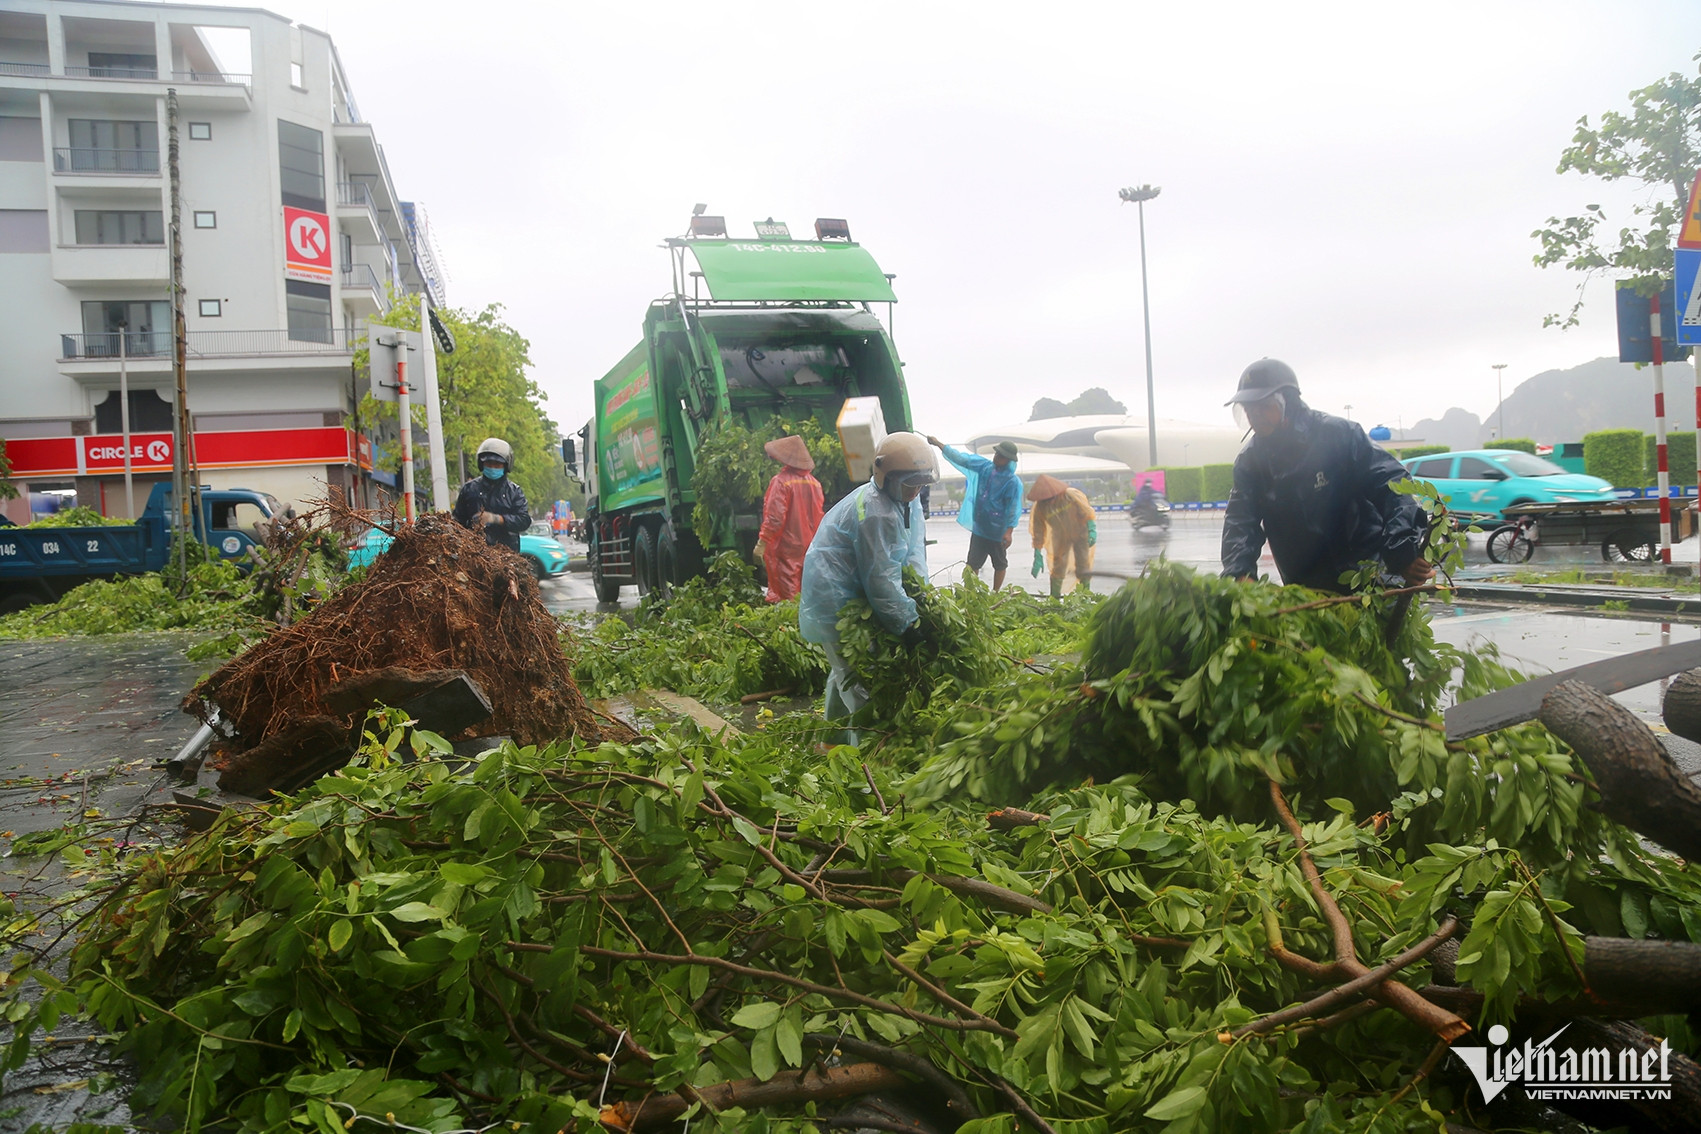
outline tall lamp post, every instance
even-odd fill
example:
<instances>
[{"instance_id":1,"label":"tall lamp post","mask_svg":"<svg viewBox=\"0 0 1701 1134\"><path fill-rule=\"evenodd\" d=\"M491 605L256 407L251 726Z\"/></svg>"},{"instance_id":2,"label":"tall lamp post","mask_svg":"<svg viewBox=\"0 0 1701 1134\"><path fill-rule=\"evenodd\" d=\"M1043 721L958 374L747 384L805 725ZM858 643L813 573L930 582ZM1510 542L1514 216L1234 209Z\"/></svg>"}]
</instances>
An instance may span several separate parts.
<instances>
[{"instance_id":1,"label":"tall lamp post","mask_svg":"<svg viewBox=\"0 0 1701 1134\"><path fill-rule=\"evenodd\" d=\"M1139 211L1142 293L1148 398L1148 418L1149 462L1151 467L1157 467L1158 463L1156 440L1155 404L1147 279L1143 210L1144 203L1158 196L1162 188L1147 184L1137 187L1125 187L1118 191L1122 203L1136 203Z\"/></svg>"},{"instance_id":2,"label":"tall lamp post","mask_svg":"<svg viewBox=\"0 0 1701 1134\"><path fill-rule=\"evenodd\" d=\"M1503 372L1509 364L1492 364L1492 368L1496 371L1497 379L1497 428L1500 440L1504 441L1505 436L1502 385Z\"/></svg>"}]
</instances>

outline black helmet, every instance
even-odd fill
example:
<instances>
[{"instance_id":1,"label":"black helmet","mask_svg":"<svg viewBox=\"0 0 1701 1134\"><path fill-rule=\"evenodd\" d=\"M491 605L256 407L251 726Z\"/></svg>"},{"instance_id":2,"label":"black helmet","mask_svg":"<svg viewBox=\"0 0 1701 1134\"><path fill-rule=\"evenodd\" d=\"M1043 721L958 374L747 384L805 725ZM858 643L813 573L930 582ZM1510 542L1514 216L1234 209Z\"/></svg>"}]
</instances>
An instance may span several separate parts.
<instances>
[{"instance_id":1,"label":"black helmet","mask_svg":"<svg viewBox=\"0 0 1701 1134\"><path fill-rule=\"evenodd\" d=\"M1276 359L1264 358L1249 365L1240 377L1236 393L1224 404L1229 405L1263 401L1271 395L1284 389L1291 389L1296 394L1300 393L1297 376L1290 366Z\"/></svg>"}]
</instances>

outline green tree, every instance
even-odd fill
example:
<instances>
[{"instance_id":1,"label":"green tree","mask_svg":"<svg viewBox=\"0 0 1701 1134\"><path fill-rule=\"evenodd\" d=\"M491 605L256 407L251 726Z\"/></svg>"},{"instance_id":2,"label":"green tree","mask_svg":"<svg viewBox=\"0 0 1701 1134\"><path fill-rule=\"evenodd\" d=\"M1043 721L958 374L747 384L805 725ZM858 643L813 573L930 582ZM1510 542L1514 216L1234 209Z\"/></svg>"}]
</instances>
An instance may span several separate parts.
<instances>
[{"instance_id":1,"label":"green tree","mask_svg":"<svg viewBox=\"0 0 1701 1134\"><path fill-rule=\"evenodd\" d=\"M11 483L11 467L6 454L5 440L0 437L0 500L16 498L19 494L17 488Z\"/></svg>"},{"instance_id":2,"label":"green tree","mask_svg":"<svg viewBox=\"0 0 1701 1134\"><path fill-rule=\"evenodd\" d=\"M1692 178L1701 162L1701 73L1688 79L1676 71L1650 86L1630 92L1630 112L1607 111L1595 128L1587 116L1580 118L1571 145L1562 152L1557 173L1575 172L1607 182L1625 182L1648 191L1644 202L1632 205L1627 223L1611 222L1603 206L1588 203L1580 215L1551 218L1532 234L1542 245L1533 262L1542 267L1558 265L1585 276L1569 313L1547 315L1543 326L1571 327L1578 324L1584 289L1591 278L1606 271L1634 284L1642 295L1655 295L1672 268L1673 229L1682 225Z\"/></svg>"},{"instance_id":3,"label":"green tree","mask_svg":"<svg viewBox=\"0 0 1701 1134\"><path fill-rule=\"evenodd\" d=\"M469 473L473 472L477 447L488 436L500 437L514 448L513 479L523 488L536 516L557 499L577 499L560 457L560 430L542 409L543 392L529 377L529 341L503 321L501 304L492 304L475 313L450 308L437 313L456 339L456 351L437 358L445 455L452 495L457 489L463 462ZM418 303L399 303L373 325L419 330ZM398 406L366 397L361 401L360 418L363 427L397 420ZM374 458L384 463L400 455L398 441L384 443ZM412 408L416 429L423 431L426 418L423 405ZM447 510L452 501L433 502L433 508ZM364 367L368 360L364 350L355 361Z\"/></svg>"}]
</instances>

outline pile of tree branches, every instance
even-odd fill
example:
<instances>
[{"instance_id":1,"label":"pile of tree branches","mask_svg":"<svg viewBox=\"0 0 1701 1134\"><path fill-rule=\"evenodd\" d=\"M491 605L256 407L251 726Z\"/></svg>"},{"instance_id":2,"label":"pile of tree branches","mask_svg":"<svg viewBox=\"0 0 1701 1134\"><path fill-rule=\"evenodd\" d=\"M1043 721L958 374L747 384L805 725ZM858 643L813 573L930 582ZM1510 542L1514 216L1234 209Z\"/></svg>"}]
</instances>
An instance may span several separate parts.
<instances>
[{"instance_id":1,"label":"pile of tree branches","mask_svg":"<svg viewBox=\"0 0 1701 1134\"><path fill-rule=\"evenodd\" d=\"M1048 644L1065 609L959 591L948 601L978 616L956 630L994 662L972 685L944 667L930 678L952 695L905 707L875 750L818 747L816 717L783 715L763 730L710 738L688 723L636 743L505 748L469 766L393 762L407 730L374 726L362 759L276 807L227 818L180 848L132 862L88 920L64 980L22 965L13 987L46 987L36 1007L14 1002L13 1065L62 1014L84 1012L123 1037L141 1072L136 1105L189 1128L219 1120L233 1129L356 1128L362 1120L446 1131L509 1121L540 1129L815 1130L873 1122L851 1100L873 1095L891 1102L887 1128L951 1131L1374 1131L1553 1125L1555 1116L1510 1090L1489 1106L1448 1047L1499 1021L1538 1041L1564 1020L1692 1010L1701 905L1701 874L1597 812L1592 769L1538 724L1450 746L1433 714L1449 668L1462 665L1469 691L1510 679L1493 657L1436 648L1419 611L1399 642L1410 668L1384 645L1387 600L1320 601L1306 592L1209 579L1166 566L1072 624L1084 662L1009 650L1022 634ZM1682 1129L1701 1105L1682 1093L1694 1041L1680 1017L1644 1022L1670 1042L1676 1100L1590 1115L1597 1124ZM1653 994L1638 1001L1602 974L1648 945L1665 951ZM1625 1049L1655 1043L1644 1025L1600 1024Z\"/></svg>"}]
</instances>

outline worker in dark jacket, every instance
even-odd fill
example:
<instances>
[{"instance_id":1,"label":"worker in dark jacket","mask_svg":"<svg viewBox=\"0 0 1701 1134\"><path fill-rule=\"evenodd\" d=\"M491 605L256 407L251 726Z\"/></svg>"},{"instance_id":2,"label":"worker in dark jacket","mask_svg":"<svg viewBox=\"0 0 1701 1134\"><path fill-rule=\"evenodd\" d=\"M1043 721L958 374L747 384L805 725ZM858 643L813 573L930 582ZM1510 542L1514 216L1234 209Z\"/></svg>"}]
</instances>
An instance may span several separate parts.
<instances>
[{"instance_id":1,"label":"worker in dark jacket","mask_svg":"<svg viewBox=\"0 0 1701 1134\"><path fill-rule=\"evenodd\" d=\"M482 529L488 544L519 552L520 536L530 525L529 507L524 492L510 477L512 469L512 449L504 440L492 437L481 443L475 456L480 475L467 481L461 488L453 512L454 519L467 528Z\"/></svg>"},{"instance_id":2,"label":"worker in dark jacket","mask_svg":"<svg viewBox=\"0 0 1701 1134\"><path fill-rule=\"evenodd\" d=\"M1301 400L1297 377L1287 363L1263 358L1243 371L1236 394L1230 399L1238 422L1255 434L1235 460L1222 540L1223 575L1227 577L1255 578L1263 545L1268 541L1283 582L1339 593L1346 589L1340 577L1373 559L1412 585L1428 582L1435 570L1423 557L1426 533L1423 513L1412 497L1395 493L1388 485L1409 475L1391 455L1373 445L1358 424L1311 409Z\"/></svg>"}]
</instances>

